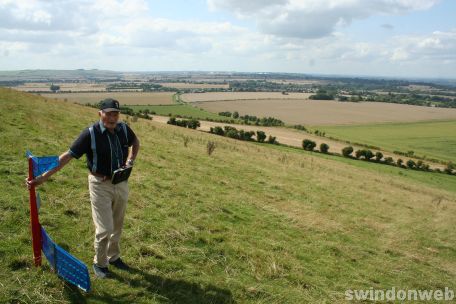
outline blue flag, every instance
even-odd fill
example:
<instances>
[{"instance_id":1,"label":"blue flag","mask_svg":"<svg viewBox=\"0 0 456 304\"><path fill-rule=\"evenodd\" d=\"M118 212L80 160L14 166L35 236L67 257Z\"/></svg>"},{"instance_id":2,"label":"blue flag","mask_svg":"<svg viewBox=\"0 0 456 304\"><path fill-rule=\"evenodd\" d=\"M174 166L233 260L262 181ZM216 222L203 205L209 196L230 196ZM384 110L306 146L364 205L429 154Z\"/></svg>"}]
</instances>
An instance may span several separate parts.
<instances>
[{"instance_id":1,"label":"blue flag","mask_svg":"<svg viewBox=\"0 0 456 304\"><path fill-rule=\"evenodd\" d=\"M59 165L59 160L58 156L51 156L39 157L33 156L31 152L27 150L26 154L27 158L32 158L33 166L33 176L34 178L42 174L47 171L51 170L55 168Z\"/></svg>"},{"instance_id":2,"label":"blue flag","mask_svg":"<svg viewBox=\"0 0 456 304\"><path fill-rule=\"evenodd\" d=\"M42 250L47 259L52 267L60 277L87 292L90 291L90 279L88 269L86 265L67 252L62 248L53 242L43 227L41 227L42 239Z\"/></svg>"}]
</instances>

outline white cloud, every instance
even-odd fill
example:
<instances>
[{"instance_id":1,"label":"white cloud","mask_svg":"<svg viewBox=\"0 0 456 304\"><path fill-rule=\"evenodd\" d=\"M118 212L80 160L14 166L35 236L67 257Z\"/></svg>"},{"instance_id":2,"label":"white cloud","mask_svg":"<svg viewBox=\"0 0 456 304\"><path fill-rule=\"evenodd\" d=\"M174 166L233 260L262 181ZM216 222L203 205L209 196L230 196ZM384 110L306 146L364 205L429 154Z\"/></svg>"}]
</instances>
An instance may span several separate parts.
<instances>
[{"instance_id":1,"label":"white cloud","mask_svg":"<svg viewBox=\"0 0 456 304\"><path fill-rule=\"evenodd\" d=\"M394 49L391 56L391 59L397 61L405 61L407 60L416 62L426 60L433 60L437 62L443 60L447 60L447 62L456 62L456 52L453 51L456 49L456 29L446 32L437 31L427 35L403 36L395 37L391 42L391 48ZM393 48L394 44L398 47Z\"/></svg>"},{"instance_id":2,"label":"white cloud","mask_svg":"<svg viewBox=\"0 0 456 304\"><path fill-rule=\"evenodd\" d=\"M327 1L307 0L234 1L208 0L211 9L230 11L240 18L255 20L258 30L239 25L222 17L217 21L207 21L203 19L181 20L151 17L154 7L143 0L53 1L24 0L20 1L0 0L0 60L0 69L35 68L96 68L134 70L206 70L279 71L318 73L387 74L403 70L409 72L426 70L454 75L456 56L456 29L451 31L438 31L424 35L404 35L387 38L377 42L354 39L347 30L343 33L337 30L350 22L378 14L404 14L412 10L425 9L433 5L436 1L374 0L370 1L352 0ZM250 23L243 21L238 24Z\"/></svg>"},{"instance_id":3,"label":"white cloud","mask_svg":"<svg viewBox=\"0 0 456 304\"><path fill-rule=\"evenodd\" d=\"M266 34L270 34L283 37L312 38L319 38L329 35L335 31L338 27L350 24L354 20L366 18L373 15L386 14L403 14L415 10L427 9L434 5L439 0L372 0L368 1L362 0L285 0L260 1L228 0L207 0L209 7L215 10L223 10L234 12L237 17L244 18L252 18L255 20L259 30Z\"/></svg>"}]
</instances>

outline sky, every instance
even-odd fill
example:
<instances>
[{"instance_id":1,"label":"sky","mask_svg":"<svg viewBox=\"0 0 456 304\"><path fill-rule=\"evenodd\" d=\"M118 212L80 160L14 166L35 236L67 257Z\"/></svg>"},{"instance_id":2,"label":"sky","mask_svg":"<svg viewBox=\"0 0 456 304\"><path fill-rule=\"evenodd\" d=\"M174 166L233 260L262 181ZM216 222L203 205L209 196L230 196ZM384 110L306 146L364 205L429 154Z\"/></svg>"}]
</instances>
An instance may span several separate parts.
<instances>
[{"instance_id":1,"label":"sky","mask_svg":"<svg viewBox=\"0 0 456 304\"><path fill-rule=\"evenodd\" d=\"M120 71L226 71L249 72L280 72L314 74L431 78L456 78L456 0L181 0L83 0L79 1L69 0L0 0L0 70L45 69L98 69Z\"/></svg>"}]
</instances>

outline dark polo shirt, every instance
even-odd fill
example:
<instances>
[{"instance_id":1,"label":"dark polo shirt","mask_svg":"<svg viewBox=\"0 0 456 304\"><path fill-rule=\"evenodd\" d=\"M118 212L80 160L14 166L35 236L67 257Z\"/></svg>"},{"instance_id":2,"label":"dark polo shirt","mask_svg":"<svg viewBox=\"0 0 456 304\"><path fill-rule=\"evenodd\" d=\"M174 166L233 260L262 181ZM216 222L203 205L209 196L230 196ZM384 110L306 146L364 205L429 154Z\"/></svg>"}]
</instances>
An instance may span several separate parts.
<instances>
[{"instance_id":1,"label":"dark polo shirt","mask_svg":"<svg viewBox=\"0 0 456 304\"><path fill-rule=\"evenodd\" d=\"M111 176L113 171L124 165L128 156L128 149L133 143L136 137L135 133L131 129L127 124L126 126L127 134L125 134L122 123L118 123L113 134L106 129L100 120L92 125L95 136L96 152L96 173L107 176ZM94 159L91 144L91 135L88 127L79 136L70 147L69 152L74 158L79 159L82 155L86 154L87 160L87 167L91 172L94 165Z\"/></svg>"}]
</instances>

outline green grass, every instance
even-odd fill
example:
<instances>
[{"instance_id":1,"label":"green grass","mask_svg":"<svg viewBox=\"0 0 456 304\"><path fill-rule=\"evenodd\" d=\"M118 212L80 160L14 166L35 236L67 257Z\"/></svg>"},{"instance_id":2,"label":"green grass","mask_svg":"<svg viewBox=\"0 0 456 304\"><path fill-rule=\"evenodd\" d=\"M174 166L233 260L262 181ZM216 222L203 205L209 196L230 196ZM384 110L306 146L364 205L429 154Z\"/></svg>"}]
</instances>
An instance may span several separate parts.
<instances>
[{"instance_id":1,"label":"green grass","mask_svg":"<svg viewBox=\"0 0 456 304\"><path fill-rule=\"evenodd\" d=\"M377 163L370 161L359 160L352 158L347 158L340 155L333 155L314 152L313 155L318 158L329 159L348 164L355 167L378 172L389 176L394 179L399 176L414 182L422 183L425 186L431 186L438 189L442 189L453 192L456 192L456 176L443 173L431 172L427 172L396 167ZM269 147L277 150L301 154L304 153L309 153L302 149L280 145L270 145Z\"/></svg>"},{"instance_id":2,"label":"green grass","mask_svg":"<svg viewBox=\"0 0 456 304\"><path fill-rule=\"evenodd\" d=\"M175 105L162 105L158 106L152 105L147 105L141 106L137 105L133 106L128 106L135 111L143 110L148 109L149 111L153 111L158 115L162 115L167 116L170 114L175 116L179 115L182 116L191 117L197 119L208 119L226 121L228 121L232 118L230 118L206 111L205 110L188 105L184 104L179 104Z\"/></svg>"},{"instance_id":3,"label":"green grass","mask_svg":"<svg viewBox=\"0 0 456 304\"><path fill-rule=\"evenodd\" d=\"M142 147L130 181L130 196L122 241L123 259L133 267L131 272L113 270L114 276L108 280L95 280L91 272L93 289L88 295L62 282L46 265L36 270L32 265L28 204L28 193L24 185L27 167L24 151L29 148L36 155L58 154L66 150L82 129L98 118L96 109L42 98L0 88L1 142L0 178L0 302L15 303L336 303L343 303L346 289L388 289L394 286L398 289L456 289L456 228L453 221L456 216L456 194L440 183L427 182L424 175L418 180L405 175L382 172L380 166L348 163L342 158L320 156L287 148L237 141L209 134L140 119L130 124L140 139ZM87 186L87 171L84 160L74 160L39 189L42 199L40 221L55 241L90 266L93 253L93 228ZM211 157L205 152L208 141L214 141L217 147ZM427 174L428 179L439 175Z\"/></svg>"},{"instance_id":4,"label":"green grass","mask_svg":"<svg viewBox=\"0 0 456 304\"><path fill-rule=\"evenodd\" d=\"M401 152L414 151L415 155L422 156L439 160L456 162L456 121L431 121L429 122L407 123L375 124L369 125L343 126L320 126L315 128L325 131L327 136L331 136L340 139L376 146L391 152L396 150Z\"/></svg>"}]
</instances>

